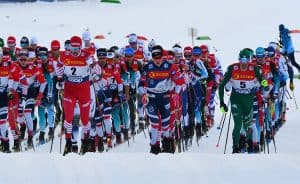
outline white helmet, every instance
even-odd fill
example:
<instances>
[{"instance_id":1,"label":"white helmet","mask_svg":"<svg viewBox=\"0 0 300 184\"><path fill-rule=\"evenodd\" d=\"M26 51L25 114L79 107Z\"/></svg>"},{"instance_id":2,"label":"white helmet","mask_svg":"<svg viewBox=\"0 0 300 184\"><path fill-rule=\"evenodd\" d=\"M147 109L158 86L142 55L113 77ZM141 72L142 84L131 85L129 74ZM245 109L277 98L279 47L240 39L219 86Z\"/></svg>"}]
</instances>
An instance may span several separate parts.
<instances>
[{"instance_id":1,"label":"white helmet","mask_svg":"<svg viewBox=\"0 0 300 184\"><path fill-rule=\"evenodd\" d=\"M156 43L154 39L152 39L148 44L149 51L151 48L152 50L152 47L156 45Z\"/></svg>"}]
</instances>

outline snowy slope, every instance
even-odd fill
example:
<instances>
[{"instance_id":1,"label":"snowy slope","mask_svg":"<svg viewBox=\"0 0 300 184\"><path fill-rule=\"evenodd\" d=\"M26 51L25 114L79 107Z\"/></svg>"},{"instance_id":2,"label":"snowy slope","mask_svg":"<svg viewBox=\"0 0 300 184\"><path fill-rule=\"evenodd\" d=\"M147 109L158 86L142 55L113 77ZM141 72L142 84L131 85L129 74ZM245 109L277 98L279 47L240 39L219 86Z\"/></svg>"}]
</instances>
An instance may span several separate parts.
<instances>
[{"instance_id":1,"label":"snowy slope","mask_svg":"<svg viewBox=\"0 0 300 184\"><path fill-rule=\"evenodd\" d=\"M208 1L192 0L179 1L169 0L124 0L121 5L102 4L95 0L83 2L50 3L0 4L0 36L16 35L19 40L22 35L31 36L37 36L40 44L48 46L52 39L58 39L62 41L74 34L80 35L85 27L89 27L92 34L104 34L108 39L95 42L100 46L125 45L127 40L124 35L134 32L153 38L159 43L169 48L175 43L179 42L183 45L192 44L187 32L188 27L197 27L199 35L209 35L213 40L206 43L219 49L217 54L225 66L236 60L238 51L244 47L251 47L264 46L270 41L274 40L278 33L277 25L284 22L288 27L295 28L300 25L298 9L300 3L295 0L287 0L285 5L276 2L254 0L250 1L232 0L222 1L212 0ZM25 153L9 154L0 154L1 169L0 167L0 184L21 183L64 183L100 183L242 183L251 183L255 180L260 183L288 183L296 184L300 182L300 150L298 133L300 126L298 119L299 113L292 100L288 100L289 111L286 125L282 127L276 138L278 154L274 154L273 145L270 144L271 155L239 155L223 154L226 129L224 129L220 146L216 148L219 131L215 127L208 133L208 137L202 137L199 147L194 144L188 152L173 155L163 154L156 156L149 154L149 137L145 138L143 134L137 135L134 142L130 141L130 147L126 143L104 154L88 154L84 156L72 155L65 157L59 156L59 138L55 139L53 153L49 154L50 145L48 144L38 147L35 154L32 150ZM296 81L295 95L300 101L300 82ZM300 44L300 35L295 35L293 39L296 47ZM226 153L231 153L231 137L229 133L229 142ZM222 114L217 112L216 124L218 124ZM197 44L203 43L197 40ZM227 120L224 127L227 128ZM296 56L300 62L300 57Z\"/></svg>"}]
</instances>

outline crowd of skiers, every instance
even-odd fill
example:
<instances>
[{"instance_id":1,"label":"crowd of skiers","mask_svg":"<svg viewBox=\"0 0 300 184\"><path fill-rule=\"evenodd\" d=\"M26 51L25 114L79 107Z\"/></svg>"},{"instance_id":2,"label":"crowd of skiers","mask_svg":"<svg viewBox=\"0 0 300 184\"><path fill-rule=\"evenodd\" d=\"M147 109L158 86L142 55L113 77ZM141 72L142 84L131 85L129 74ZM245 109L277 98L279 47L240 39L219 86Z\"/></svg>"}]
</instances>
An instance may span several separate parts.
<instances>
[{"instance_id":1,"label":"crowd of skiers","mask_svg":"<svg viewBox=\"0 0 300 184\"><path fill-rule=\"evenodd\" d=\"M8 130L10 129L13 139L13 150L18 153L21 149L23 140L27 142L28 148L34 148L33 139L34 133L39 133L38 143L43 144L49 140L53 140L55 128L59 127L60 135L64 134L66 141L63 155L73 152L80 153L103 151L130 139L138 132L144 132L148 128L150 139L150 152L156 154L163 152L171 153L187 150L196 136L196 143L215 123L216 92L219 88L220 107L222 111L227 113L229 104L234 121L233 138L233 153L246 152L260 152L264 147L264 143L274 139L275 132L285 121L286 105L284 96L287 91L286 84L290 77L289 89L293 91L293 70L289 62L290 60L280 49L280 44L271 42L267 48L259 47L253 51L248 48L241 50L238 62L229 66L224 76L219 59L210 51L207 45L182 47L177 43L170 50L166 50L152 40L147 45L135 34L130 34L128 38L128 45L120 48L116 46L109 48L96 48L88 31L84 31L81 37L74 36L64 42L64 49L58 40L53 40L49 49L43 46L39 46L35 37L29 39L25 36L21 38L19 49L15 36L8 36L5 47L4 39L0 39L0 120L1 152L11 152L9 143ZM231 94L229 103L224 103L224 90ZM77 141L81 132L81 146L79 150Z\"/></svg>"}]
</instances>

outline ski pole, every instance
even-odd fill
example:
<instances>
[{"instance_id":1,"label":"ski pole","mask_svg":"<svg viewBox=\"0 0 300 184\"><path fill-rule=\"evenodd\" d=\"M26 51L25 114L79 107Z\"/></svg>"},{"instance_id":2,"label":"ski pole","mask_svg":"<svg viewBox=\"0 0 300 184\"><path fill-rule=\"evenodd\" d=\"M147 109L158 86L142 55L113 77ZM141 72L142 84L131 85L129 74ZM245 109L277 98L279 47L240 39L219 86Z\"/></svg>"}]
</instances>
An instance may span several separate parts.
<instances>
[{"instance_id":1,"label":"ski pole","mask_svg":"<svg viewBox=\"0 0 300 184\"><path fill-rule=\"evenodd\" d=\"M226 119L227 113L222 114L224 115L224 117L221 121L220 124L222 124L221 130L219 136L218 141L216 147L219 147L219 144L220 140L224 125Z\"/></svg>"},{"instance_id":2,"label":"ski pole","mask_svg":"<svg viewBox=\"0 0 300 184\"><path fill-rule=\"evenodd\" d=\"M63 125L63 120L61 123L60 138L60 155L62 152L62 142L63 128L64 130ZM60 102L62 103L62 114L64 115L64 109L63 102L62 102L63 96L62 98L63 92L61 91L59 91Z\"/></svg>"},{"instance_id":3,"label":"ski pole","mask_svg":"<svg viewBox=\"0 0 300 184\"><path fill-rule=\"evenodd\" d=\"M292 99L292 97L288 90L286 90L286 94L287 94L289 99Z\"/></svg>"},{"instance_id":4,"label":"ski pole","mask_svg":"<svg viewBox=\"0 0 300 184\"><path fill-rule=\"evenodd\" d=\"M275 153L277 153L277 151L275 139L274 129L271 124L271 121L268 121L268 125L270 130L270 136L272 137L272 141L274 146ZM269 152L269 145L268 147L268 154ZM268 120L270 120L269 118Z\"/></svg>"},{"instance_id":5,"label":"ski pole","mask_svg":"<svg viewBox=\"0 0 300 184\"><path fill-rule=\"evenodd\" d=\"M19 134L20 131L18 126L16 122L17 118L16 119L15 111L14 111L12 102L8 102L10 103L9 107L10 105L10 110L12 113L14 121L14 124L16 128L16 129L17 132L15 132ZM22 153L22 148L21 141L19 141L20 150Z\"/></svg>"},{"instance_id":6,"label":"ski pole","mask_svg":"<svg viewBox=\"0 0 300 184\"><path fill-rule=\"evenodd\" d=\"M295 97L294 91L292 91L292 93L294 100L296 108L297 110L298 108L297 101Z\"/></svg>"},{"instance_id":7,"label":"ski pole","mask_svg":"<svg viewBox=\"0 0 300 184\"><path fill-rule=\"evenodd\" d=\"M122 116L122 120L125 126L125 118L123 112L124 112L123 99L124 98L126 97L124 96L121 97L119 94L120 106L120 108ZM129 138L127 138L128 146L129 148L130 145ZM125 128L126 130L126 125Z\"/></svg>"},{"instance_id":8,"label":"ski pole","mask_svg":"<svg viewBox=\"0 0 300 184\"><path fill-rule=\"evenodd\" d=\"M228 113L223 113L221 119L221 120L217 128L217 129L221 129L220 128L222 124L222 121L223 123L224 125L224 122L223 121L225 121L222 119L226 118L226 114ZM229 97L227 104L228 107L230 104L230 99Z\"/></svg>"},{"instance_id":9,"label":"ski pole","mask_svg":"<svg viewBox=\"0 0 300 184\"><path fill-rule=\"evenodd\" d=\"M27 130L29 130L27 118L26 120L26 116L24 119L25 119L26 123ZM33 143L33 136L32 139L32 146L34 153L35 151L35 147Z\"/></svg>"},{"instance_id":10,"label":"ski pole","mask_svg":"<svg viewBox=\"0 0 300 184\"><path fill-rule=\"evenodd\" d=\"M229 131L231 119L231 111L230 109L230 114L229 119L227 132L225 145L224 152L225 155L226 153L226 151L228 139Z\"/></svg>"},{"instance_id":11,"label":"ski pole","mask_svg":"<svg viewBox=\"0 0 300 184\"><path fill-rule=\"evenodd\" d=\"M221 129L222 124L226 114L227 113L223 113L219 124L217 127L218 130Z\"/></svg>"},{"instance_id":12,"label":"ski pole","mask_svg":"<svg viewBox=\"0 0 300 184\"><path fill-rule=\"evenodd\" d=\"M265 136L267 135L267 130L269 123L268 125L269 119L269 113L270 113L268 109L268 106L266 106L266 101L264 105L265 111L265 123L264 121L265 125ZM269 145L266 138L267 137L264 137L265 143L267 146L267 152L269 155ZM270 127L269 128L270 130Z\"/></svg>"}]
</instances>

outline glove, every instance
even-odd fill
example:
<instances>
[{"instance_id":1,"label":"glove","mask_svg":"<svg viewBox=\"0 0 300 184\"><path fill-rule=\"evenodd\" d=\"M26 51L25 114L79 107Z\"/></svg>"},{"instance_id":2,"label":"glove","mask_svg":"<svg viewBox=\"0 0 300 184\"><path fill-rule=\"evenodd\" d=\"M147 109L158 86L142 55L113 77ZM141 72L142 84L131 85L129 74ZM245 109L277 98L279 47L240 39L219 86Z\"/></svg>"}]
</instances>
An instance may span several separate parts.
<instances>
[{"instance_id":1,"label":"glove","mask_svg":"<svg viewBox=\"0 0 300 184\"><path fill-rule=\"evenodd\" d=\"M7 93L8 100L13 100L14 96L14 92L11 90L10 89Z\"/></svg>"},{"instance_id":2,"label":"glove","mask_svg":"<svg viewBox=\"0 0 300 184\"><path fill-rule=\"evenodd\" d=\"M64 83L62 82L57 82L56 86L57 90L63 90L64 88Z\"/></svg>"},{"instance_id":3,"label":"glove","mask_svg":"<svg viewBox=\"0 0 300 184\"><path fill-rule=\"evenodd\" d=\"M21 111L23 113L26 103L26 98L27 97L23 96L22 95L21 100L19 104L19 111Z\"/></svg>"},{"instance_id":4,"label":"glove","mask_svg":"<svg viewBox=\"0 0 300 184\"><path fill-rule=\"evenodd\" d=\"M277 99L278 95L278 92L273 92L272 99L273 97L273 100Z\"/></svg>"},{"instance_id":5,"label":"glove","mask_svg":"<svg viewBox=\"0 0 300 184\"><path fill-rule=\"evenodd\" d=\"M53 97L51 96L47 96L47 102L50 104L54 103L53 102Z\"/></svg>"},{"instance_id":6,"label":"glove","mask_svg":"<svg viewBox=\"0 0 300 184\"><path fill-rule=\"evenodd\" d=\"M224 112L222 113L228 112L228 108L226 104L223 102L221 102L220 105L221 112Z\"/></svg>"},{"instance_id":7,"label":"glove","mask_svg":"<svg viewBox=\"0 0 300 184\"><path fill-rule=\"evenodd\" d=\"M261 85L265 91L268 91L269 89L268 81L264 79L264 80L261 81Z\"/></svg>"},{"instance_id":8,"label":"glove","mask_svg":"<svg viewBox=\"0 0 300 184\"><path fill-rule=\"evenodd\" d=\"M293 91L294 91L295 87L293 82L291 82L289 88L290 86L290 90Z\"/></svg>"},{"instance_id":9,"label":"glove","mask_svg":"<svg viewBox=\"0 0 300 184\"><path fill-rule=\"evenodd\" d=\"M146 94L143 94L142 97L141 102L142 100L142 103L144 106L148 104L149 100Z\"/></svg>"},{"instance_id":10,"label":"glove","mask_svg":"<svg viewBox=\"0 0 300 184\"><path fill-rule=\"evenodd\" d=\"M35 105L36 104L38 106L42 105L41 104L41 100L43 96L43 94L41 93L39 93L36 99Z\"/></svg>"},{"instance_id":11,"label":"glove","mask_svg":"<svg viewBox=\"0 0 300 184\"><path fill-rule=\"evenodd\" d=\"M126 99L126 97L124 93L120 93L118 94L121 101L125 101Z\"/></svg>"}]
</instances>

